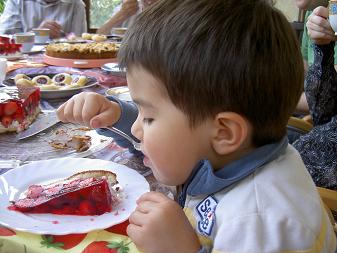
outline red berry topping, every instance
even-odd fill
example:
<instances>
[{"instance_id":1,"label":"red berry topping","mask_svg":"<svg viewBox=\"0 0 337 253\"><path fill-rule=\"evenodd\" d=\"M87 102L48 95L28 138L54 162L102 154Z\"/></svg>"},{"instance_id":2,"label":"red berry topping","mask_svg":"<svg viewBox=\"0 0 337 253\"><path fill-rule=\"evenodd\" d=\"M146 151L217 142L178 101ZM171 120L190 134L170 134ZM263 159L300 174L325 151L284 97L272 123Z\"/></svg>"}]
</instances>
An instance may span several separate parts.
<instances>
[{"instance_id":1,"label":"red berry topping","mask_svg":"<svg viewBox=\"0 0 337 253\"><path fill-rule=\"evenodd\" d=\"M9 102L5 105L4 110L4 114L9 116L13 114L17 111L18 107L17 103L13 101L12 101L10 102Z\"/></svg>"},{"instance_id":2,"label":"red berry topping","mask_svg":"<svg viewBox=\"0 0 337 253\"><path fill-rule=\"evenodd\" d=\"M3 126L7 128L9 127L9 126L12 122L12 118L8 116L3 116L1 121Z\"/></svg>"}]
</instances>

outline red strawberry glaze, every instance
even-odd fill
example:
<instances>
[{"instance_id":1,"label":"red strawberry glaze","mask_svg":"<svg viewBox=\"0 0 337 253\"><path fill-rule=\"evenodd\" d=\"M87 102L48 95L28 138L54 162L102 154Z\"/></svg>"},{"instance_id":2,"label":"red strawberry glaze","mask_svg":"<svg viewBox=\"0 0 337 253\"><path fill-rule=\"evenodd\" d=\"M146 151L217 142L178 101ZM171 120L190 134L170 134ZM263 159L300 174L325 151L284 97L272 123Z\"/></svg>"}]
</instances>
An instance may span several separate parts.
<instances>
[{"instance_id":1,"label":"red strawberry glaze","mask_svg":"<svg viewBox=\"0 0 337 253\"><path fill-rule=\"evenodd\" d=\"M8 208L11 210L27 213L51 213L61 215L79 215L83 216L90 215L100 215L112 211L112 195L108 183L106 179L86 178L88 179L78 179L65 183L60 183L45 187L37 185L33 185L28 188L27 197L23 199L20 199L12 203Z\"/></svg>"},{"instance_id":2,"label":"red strawberry glaze","mask_svg":"<svg viewBox=\"0 0 337 253\"><path fill-rule=\"evenodd\" d=\"M21 88L13 87L7 87L1 89L0 96L0 133L4 132L13 131L19 132L27 128L36 117L40 111L39 103L40 101L40 92L39 88L31 87L19 87Z\"/></svg>"}]
</instances>

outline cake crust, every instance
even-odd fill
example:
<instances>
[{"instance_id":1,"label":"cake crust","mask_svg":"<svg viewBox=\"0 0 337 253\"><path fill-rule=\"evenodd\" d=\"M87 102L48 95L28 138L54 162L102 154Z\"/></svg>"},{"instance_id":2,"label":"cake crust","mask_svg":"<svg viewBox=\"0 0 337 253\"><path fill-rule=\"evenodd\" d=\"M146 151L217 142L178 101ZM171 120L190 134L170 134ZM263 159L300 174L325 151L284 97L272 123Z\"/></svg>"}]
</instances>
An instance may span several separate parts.
<instances>
[{"instance_id":1,"label":"cake crust","mask_svg":"<svg viewBox=\"0 0 337 253\"><path fill-rule=\"evenodd\" d=\"M94 43L89 43L83 44L84 43L67 44L67 43L49 44L46 48L46 55L51 57L69 59L103 59L116 58L119 47L117 43L111 42L98 42Z\"/></svg>"}]
</instances>

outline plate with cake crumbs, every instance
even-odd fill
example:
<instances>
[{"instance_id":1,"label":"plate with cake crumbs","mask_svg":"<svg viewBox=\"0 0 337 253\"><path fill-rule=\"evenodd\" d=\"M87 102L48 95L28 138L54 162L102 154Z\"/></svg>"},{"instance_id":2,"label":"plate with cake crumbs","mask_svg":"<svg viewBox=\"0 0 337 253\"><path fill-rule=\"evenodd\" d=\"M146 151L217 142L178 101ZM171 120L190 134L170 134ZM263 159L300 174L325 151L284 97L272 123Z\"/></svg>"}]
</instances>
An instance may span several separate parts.
<instances>
[{"instance_id":1,"label":"plate with cake crumbs","mask_svg":"<svg viewBox=\"0 0 337 253\"><path fill-rule=\"evenodd\" d=\"M59 122L52 127L47 129L36 135L22 140L17 140L17 133L3 134L0 135L0 150L6 150L6 152L0 152L0 160L10 160L33 161L57 158L62 157L87 157L100 151L112 144L113 138L100 135L94 130L76 124ZM41 114L37 117L43 117L45 114Z\"/></svg>"},{"instance_id":2,"label":"plate with cake crumbs","mask_svg":"<svg viewBox=\"0 0 337 253\"><path fill-rule=\"evenodd\" d=\"M31 75L21 74L17 74L4 80L2 84L9 86L14 86L27 87L36 86L40 88L41 94L41 98L46 99L54 99L67 98L72 96L78 93L87 88L95 86L98 84L96 77L90 77L85 75L64 73L56 73L54 74L37 74Z\"/></svg>"},{"instance_id":3,"label":"plate with cake crumbs","mask_svg":"<svg viewBox=\"0 0 337 253\"><path fill-rule=\"evenodd\" d=\"M86 233L95 230L108 228L127 220L136 207L136 202L139 197L150 190L148 182L138 172L123 165L108 161L96 159L78 158L60 158L33 162L11 170L0 176L0 225L20 231L38 234L49 234L58 235ZM112 185L110 178L111 173L115 175L116 182Z\"/></svg>"}]
</instances>

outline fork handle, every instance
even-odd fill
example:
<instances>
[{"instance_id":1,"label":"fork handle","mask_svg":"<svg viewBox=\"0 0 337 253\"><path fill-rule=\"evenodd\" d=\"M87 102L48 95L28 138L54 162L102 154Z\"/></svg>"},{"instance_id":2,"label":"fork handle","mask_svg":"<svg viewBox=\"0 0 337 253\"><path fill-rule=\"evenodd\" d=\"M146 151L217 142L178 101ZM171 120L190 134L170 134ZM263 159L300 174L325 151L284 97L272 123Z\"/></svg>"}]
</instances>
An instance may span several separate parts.
<instances>
[{"instance_id":1,"label":"fork handle","mask_svg":"<svg viewBox=\"0 0 337 253\"><path fill-rule=\"evenodd\" d=\"M0 170L3 169L15 168L19 166L20 166L21 162L20 160L0 160Z\"/></svg>"}]
</instances>

